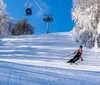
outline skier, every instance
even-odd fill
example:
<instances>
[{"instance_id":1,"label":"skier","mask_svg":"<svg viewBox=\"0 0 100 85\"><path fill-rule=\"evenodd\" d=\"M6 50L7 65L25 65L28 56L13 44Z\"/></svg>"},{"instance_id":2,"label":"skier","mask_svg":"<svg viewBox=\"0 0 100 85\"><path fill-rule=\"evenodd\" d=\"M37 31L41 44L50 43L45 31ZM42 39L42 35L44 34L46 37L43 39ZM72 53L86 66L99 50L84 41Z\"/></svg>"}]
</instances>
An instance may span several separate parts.
<instances>
[{"instance_id":1,"label":"skier","mask_svg":"<svg viewBox=\"0 0 100 85\"><path fill-rule=\"evenodd\" d=\"M83 61L82 56L82 50L83 46L81 44L79 48L79 49L74 52L75 53L72 53L76 55L66 63L72 63L70 64L74 63L80 59L82 60L80 61Z\"/></svg>"}]
</instances>

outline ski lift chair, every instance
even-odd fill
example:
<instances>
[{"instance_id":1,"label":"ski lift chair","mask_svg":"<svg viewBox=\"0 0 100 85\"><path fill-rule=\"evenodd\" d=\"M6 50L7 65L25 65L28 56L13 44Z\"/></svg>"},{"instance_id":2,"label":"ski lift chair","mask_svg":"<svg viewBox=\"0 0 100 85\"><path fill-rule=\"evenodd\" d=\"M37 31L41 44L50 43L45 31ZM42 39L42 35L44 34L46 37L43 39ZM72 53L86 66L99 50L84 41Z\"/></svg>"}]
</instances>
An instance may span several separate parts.
<instances>
[{"instance_id":1,"label":"ski lift chair","mask_svg":"<svg viewBox=\"0 0 100 85\"><path fill-rule=\"evenodd\" d=\"M27 8L26 11L26 15L29 16L27 15L32 15L32 9L31 8Z\"/></svg>"}]
</instances>

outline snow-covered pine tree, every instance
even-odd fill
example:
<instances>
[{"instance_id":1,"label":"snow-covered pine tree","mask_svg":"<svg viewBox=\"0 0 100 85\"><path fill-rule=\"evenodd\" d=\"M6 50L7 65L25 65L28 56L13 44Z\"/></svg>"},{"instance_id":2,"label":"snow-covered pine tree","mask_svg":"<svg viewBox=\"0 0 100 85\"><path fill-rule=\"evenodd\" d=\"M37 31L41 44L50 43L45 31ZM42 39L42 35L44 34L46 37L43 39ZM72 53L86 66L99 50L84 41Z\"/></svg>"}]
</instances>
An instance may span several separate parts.
<instances>
[{"instance_id":1,"label":"snow-covered pine tree","mask_svg":"<svg viewBox=\"0 0 100 85\"><path fill-rule=\"evenodd\" d=\"M9 24L11 21L11 20L8 16L7 12L5 12L6 4L2 1L4 0L0 0L0 36L6 36L10 34L9 29Z\"/></svg>"},{"instance_id":2,"label":"snow-covered pine tree","mask_svg":"<svg viewBox=\"0 0 100 85\"><path fill-rule=\"evenodd\" d=\"M72 18L75 22L75 26L73 30L73 31L75 35L75 40L81 44L83 44L85 46L90 48L95 47L100 47L100 0L73 0L72 16Z\"/></svg>"}]
</instances>

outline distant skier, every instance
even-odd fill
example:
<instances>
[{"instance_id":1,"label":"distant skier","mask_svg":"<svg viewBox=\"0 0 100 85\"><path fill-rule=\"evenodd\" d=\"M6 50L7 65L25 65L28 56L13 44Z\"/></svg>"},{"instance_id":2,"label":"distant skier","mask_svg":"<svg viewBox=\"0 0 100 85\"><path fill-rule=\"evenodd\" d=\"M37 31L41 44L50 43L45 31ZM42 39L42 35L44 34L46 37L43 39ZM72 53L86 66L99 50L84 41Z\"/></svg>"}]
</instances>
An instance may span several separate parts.
<instances>
[{"instance_id":1,"label":"distant skier","mask_svg":"<svg viewBox=\"0 0 100 85\"><path fill-rule=\"evenodd\" d=\"M75 56L67 62L70 63L74 63L80 59L82 60L80 61L83 61L82 54L82 50L83 46L81 44L79 48L79 49L74 52L73 54L75 54Z\"/></svg>"}]
</instances>

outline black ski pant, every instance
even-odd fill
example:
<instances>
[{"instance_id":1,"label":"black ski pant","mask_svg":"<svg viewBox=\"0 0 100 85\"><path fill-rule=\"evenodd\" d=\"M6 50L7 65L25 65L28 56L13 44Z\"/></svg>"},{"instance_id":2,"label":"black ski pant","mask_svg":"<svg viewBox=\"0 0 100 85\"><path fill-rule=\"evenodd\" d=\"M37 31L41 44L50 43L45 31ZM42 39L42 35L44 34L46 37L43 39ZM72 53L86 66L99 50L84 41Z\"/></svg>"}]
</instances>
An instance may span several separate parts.
<instances>
[{"instance_id":1,"label":"black ski pant","mask_svg":"<svg viewBox=\"0 0 100 85\"><path fill-rule=\"evenodd\" d=\"M74 63L79 60L80 55L79 57L79 55L75 55L74 58L71 59L67 62L70 63Z\"/></svg>"}]
</instances>

